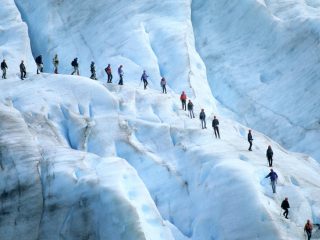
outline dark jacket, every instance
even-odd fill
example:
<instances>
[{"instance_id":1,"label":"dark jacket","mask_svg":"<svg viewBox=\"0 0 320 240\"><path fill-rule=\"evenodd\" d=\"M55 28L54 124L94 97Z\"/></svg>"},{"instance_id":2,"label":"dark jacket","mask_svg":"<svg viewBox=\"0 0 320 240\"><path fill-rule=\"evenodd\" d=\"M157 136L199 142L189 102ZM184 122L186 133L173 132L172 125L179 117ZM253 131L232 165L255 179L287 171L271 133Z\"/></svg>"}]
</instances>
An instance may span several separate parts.
<instances>
[{"instance_id":1,"label":"dark jacket","mask_svg":"<svg viewBox=\"0 0 320 240\"><path fill-rule=\"evenodd\" d=\"M93 63L91 63L90 67L90 71L93 72L95 72L95 64Z\"/></svg>"},{"instance_id":2,"label":"dark jacket","mask_svg":"<svg viewBox=\"0 0 320 240\"><path fill-rule=\"evenodd\" d=\"M290 208L289 202L287 200L283 200L282 205L281 203L281 208L285 210L289 208Z\"/></svg>"},{"instance_id":3,"label":"dark jacket","mask_svg":"<svg viewBox=\"0 0 320 240\"><path fill-rule=\"evenodd\" d=\"M79 65L77 59L74 59L71 64L73 67L78 67Z\"/></svg>"},{"instance_id":4,"label":"dark jacket","mask_svg":"<svg viewBox=\"0 0 320 240\"><path fill-rule=\"evenodd\" d=\"M206 117L205 112L200 112L199 118L202 120L204 120Z\"/></svg>"},{"instance_id":5,"label":"dark jacket","mask_svg":"<svg viewBox=\"0 0 320 240\"><path fill-rule=\"evenodd\" d=\"M193 106L194 106L192 102L188 102L187 107L189 108L187 109L191 111L192 109L193 111Z\"/></svg>"},{"instance_id":6,"label":"dark jacket","mask_svg":"<svg viewBox=\"0 0 320 240\"><path fill-rule=\"evenodd\" d=\"M219 123L218 119L213 119L212 123L212 127L216 127L220 124Z\"/></svg>"},{"instance_id":7,"label":"dark jacket","mask_svg":"<svg viewBox=\"0 0 320 240\"><path fill-rule=\"evenodd\" d=\"M42 60L42 56L41 55L37 57L36 57L35 61L39 66L39 64L43 64Z\"/></svg>"},{"instance_id":8,"label":"dark jacket","mask_svg":"<svg viewBox=\"0 0 320 240\"><path fill-rule=\"evenodd\" d=\"M273 156L273 150L272 149L268 147L267 152L266 150L266 155L269 159L270 158Z\"/></svg>"},{"instance_id":9,"label":"dark jacket","mask_svg":"<svg viewBox=\"0 0 320 240\"><path fill-rule=\"evenodd\" d=\"M22 72L26 71L26 68L23 62L22 64L21 62L20 67L20 71Z\"/></svg>"},{"instance_id":10,"label":"dark jacket","mask_svg":"<svg viewBox=\"0 0 320 240\"><path fill-rule=\"evenodd\" d=\"M6 62L4 61L2 62L1 63L1 69L3 69L8 68Z\"/></svg>"},{"instance_id":11,"label":"dark jacket","mask_svg":"<svg viewBox=\"0 0 320 240\"><path fill-rule=\"evenodd\" d=\"M265 178L271 177L270 178L271 181L276 181L278 177L278 174L277 176L276 172L273 171L269 173Z\"/></svg>"},{"instance_id":12,"label":"dark jacket","mask_svg":"<svg viewBox=\"0 0 320 240\"><path fill-rule=\"evenodd\" d=\"M249 132L248 135L248 141L252 141L253 140L251 132Z\"/></svg>"}]
</instances>

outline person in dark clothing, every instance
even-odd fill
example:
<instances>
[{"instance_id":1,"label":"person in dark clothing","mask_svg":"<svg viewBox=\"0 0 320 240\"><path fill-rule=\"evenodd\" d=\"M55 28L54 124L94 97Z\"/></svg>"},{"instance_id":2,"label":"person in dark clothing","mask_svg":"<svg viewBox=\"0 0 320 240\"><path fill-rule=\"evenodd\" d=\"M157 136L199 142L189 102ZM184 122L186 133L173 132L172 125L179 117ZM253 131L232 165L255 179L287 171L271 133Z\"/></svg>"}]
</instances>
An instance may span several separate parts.
<instances>
[{"instance_id":1,"label":"person in dark clothing","mask_svg":"<svg viewBox=\"0 0 320 240\"><path fill-rule=\"evenodd\" d=\"M281 207L284 211L283 215L284 215L287 220L289 218L287 217L289 212L288 210L290 207L287 196L284 201L283 199L282 205L281 203Z\"/></svg>"},{"instance_id":2,"label":"person in dark clothing","mask_svg":"<svg viewBox=\"0 0 320 240\"><path fill-rule=\"evenodd\" d=\"M276 193L276 185L278 177L277 173L272 170L274 169L270 169L270 173L264 178L268 178L270 177L271 184L273 192L274 193Z\"/></svg>"},{"instance_id":3,"label":"person in dark clothing","mask_svg":"<svg viewBox=\"0 0 320 240\"><path fill-rule=\"evenodd\" d=\"M270 145L269 144L267 151L266 152L266 156L268 160L269 166L270 167L272 167L273 159L273 151Z\"/></svg>"},{"instance_id":4,"label":"person in dark clothing","mask_svg":"<svg viewBox=\"0 0 320 240\"><path fill-rule=\"evenodd\" d=\"M36 57L35 61L37 66L37 74L40 74L38 73L43 72L43 66L42 55L38 55L40 56Z\"/></svg>"},{"instance_id":5,"label":"person in dark clothing","mask_svg":"<svg viewBox=\"0 0 320 240\"><path fill-rule=\"evenodd\" d=\"M19 67L20 67L21 79L22 81L25 77L26 79L26 68L24 64L24 61L22 60Z\"/></svg>"},{"instance_id":6,"label":"person in dark clothing","mask_svg":"<svg viewBox=\"0 0 320 240\"><path fill-rule=\"evenodd\" d=\"M166 85L166 80L163 76L160 82L160 84L162 88L163 93L167 94Z\"/></svg>"},{"instance_id":7,"label":"person in dark clothing","mask_svg":"<svg viewBox=\"0 0 320 240\"><path fill-rule=\"evenodd\" d=\"M141 77L141 81L143 81L144 85L144 89L146 90L148 83L147 79L148 79L149 76L147 75L145 70L144 69L142 76Z\"/></svg>"},{"instance_id":8,"label":"person in dark clothing","mask_svg":"<svg viewBox=\"0 0 320 240\"><path fill-rule=\"evenodd\" d=\"M184 91L182 91L182 93L180 97L180 98L182 105L182 109L186 111L186 101L187 97Z\"/></svg>"},{"instance_id":9,"label":"person in dark clothing","mask_svg":"<svg viewBox=\"0 0 320 240\"><path fill-rule=\"evenodd\" d=\"M190 118L195 118L195 116L193 110L194 105L193 104L191 101L192 100L189 100L187 106L189 113Z\"/></svg>"},{"instance_id":10,"label":"person in dark clothing","mask_svg":"<svg viewBox=\"0 0 320 240\"><path fill-rule=\"evenodd\" d=\"M201 111L199 117L201 121L202 129L206 129L206 119L205 121L206 116L204 110L205 109L201 109Z\"/></svg>"},{"instance_id":11,"label":"person in dark clothing","mask_svg":"<svg viewBox=\"0 0 320 240\"><path fill-rule=\"evenodd\" d=\"M122 68L123 68L123 65L120 65L118 69L118 73L120 80L119 78L119 83L117 84L122 85L123 85L123 78L124 72Z\"/></svg>"},{"instance_id":12,"label":"person in dark clothing","mask_svg":"<svg viewBox=\"0 0 320 240\"><path fill-rule=\"evenodd\" d=\"M58 56L56 53L53 59L54 71L55 74L58 74L58 67L59 63Z\"/></svg>"},{"instance_id":13,"label":"person in dark clothing","mask_svg":"<svg viewBox=\"0 0 320 240\"><path fill-rule=\"evenodd\" d=\"M252 151L252 142L253 140L251 130L249 130L248 135L248 141L250 145L248 150L251 151Z\"/></svg>"},{"instance_id":14,"label":"person in dark clothing","mask_svg":"<svg viewBox=\"0 0 320 240\"><path fill-rule=\"evenodd\" d=\"M1 69L3 73L2 75L2 79L6 79L6 71L8 67L4 58L3 61L1 63Z\"/></svg>"},{"instance_id":15,"label":"person in dark clothing","mask_svg":"<svg viewBox=\"0 0 320 240\"><path fill-rule=\"evenodd\" d=\"M216 117L215 115L214 118L212 122L212 126L214 130L215 137L220 139L219 126L219 122L217 118Z\"/></svg>"},{"instance_id":16,"label":"person in dark clothing","mask_svg":"<svg viewBox=\"0 0 320 240\"><path fill-rule=\"evenodd\" d=\"M311 220L307 220L307 223L305 224L304 231L306 232L308 239L309 240L311 239L312 235L313 226L311 222L309 221Z\"/></svg>"},{"instance_id":17,"label":"person in dark clothing","mask_svg":"<svg viewBox=\"0 0 320 240\"><path fill-rule=\"evenodd\" d=\"M90 67L91 74L90 78L94 80L97 80L96 75L95 64L92 60Z\"/></svg>"},{"instance_id":18,"label":"person in dark clothing","mask_svg":"<svg viewBox=\"0 0 320 240\"><path fill-rule=\"evenodd\" d=\"M72 65L74 69L72 73L70 74L72 75L76 74L79 75L79 67L78 58L76 58L71 62L71 66Z\"/></svg>"},{"instance_id":19,"label":"person in dark clothing","mask_svg":"<svg viewBox=\"0 0 320 240\"><path fill-rule=\"evenodd\" d=\"M107 82L108 83L112 83L112 78L113 78L112 74L112 70L110 64L108 64L108 65L105 69L106 72L108 77Z\"/></svg>"}]
</instances>

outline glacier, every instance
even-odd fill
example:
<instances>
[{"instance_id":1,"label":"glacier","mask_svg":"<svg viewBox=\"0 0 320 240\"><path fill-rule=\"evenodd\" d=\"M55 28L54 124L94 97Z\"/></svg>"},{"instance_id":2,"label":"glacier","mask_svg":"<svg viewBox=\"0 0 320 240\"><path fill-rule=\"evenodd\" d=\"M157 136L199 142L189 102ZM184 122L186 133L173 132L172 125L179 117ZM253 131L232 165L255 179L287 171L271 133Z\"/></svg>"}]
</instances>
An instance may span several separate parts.
<instances>
[{"instance_id":1,"label":"glacier","mask_svg":"<svg viewBox=\"0 0 320 240\"><path fill-rule=\"evenodd\" d=\"M233 112L237 116L233 118L266 134L277 141L290 150L307 153L316 159L320 160L320 151L319 147L320 137L320 101L319 96L320 84L319 80L320 30L320 5L318 0L308 1L287 0L283 1L271 0L257 0L235 1L209 1L193 0L192 5L192 20L194 28L197 48L206 65L209 82L213 94L222 105Z\"/></svg>"},{"instance_id":2,"label":"glacier","mask_svg":"<svg viewBox=\"0 0 320 240\"><path fill-rule=\"evenodd\" d=\"M8 79L0 81L0 104L1 194L0 239L167 239L185 240L240 239L303 239L303 224L308 219L320 223L320 205L319 194L320 164L306 154L289 152L281 146L290 135L288 129L270 134L269 129L258 123L259 118L277 117L280 126L282 117L274 110L272 115L248 108L246 113L255 117L253 123L243 119L241 105L259 106L261 86L254 91L258 93L247 98L240 94L246 91L223 78L224 82L220 87L212 76L231 73L234 62L227 63L229 46L216 45L226 52L226 62L210 62L206 56L212 52L211 38L207 47L199 48L199 40L210 28L201 29L203 16L212 16L205 11L232 12L232 1L193 2L189 1L138 2L97 0L93 3L89 1L39 1L5 0L4 8L0 10L0 26L2 30L0 52L9 64ZM283 13L276 2L251 0L242 2L241 7L257 7L256 17L261 17L265 25L270 20L265 8L272 8L276 22ZM183 89L194 103L196 116L205 107L208 130L202 130L199 119L190 119L185 111L181 110L179 95ZM265 152L268 145L272 146L275 154L274 167L279 176L277 194L272 194L268 179L263 178L269 173ZM273 142L269 137L253 129L254 143L253 152L247 152L246 134L249 128L235 121L235 119L264 131L281 142ZM215 114L220 120L221 140L215 139L209 123ZM33 57L39 54L44 55L45 73L37 75ZM281 216L280 204L285 197L289 198L291 207L288 221ZM71 71L70 61L75 57L79 57L81 77L68 75ZM27 63L28 79L21 81L18 75L18 64L23 58ZM114 84L107 84L103 70L107 63L113 64ZM145 69L150 74L150 86L146 91L139 85L141 72ZM124 86L117 86L116 67L124 64L125 74ZM60 74L53 76L51 60L56 52L60 58ZM88 79L90 61L96 61L99 81ZM161 94L159 83L162 75L168 79L169 94ZM248 86L246 71L242 71L237 81ZM230 65L228 70L213 71L212 66ZM272 107L282 108L283 102L275 97ZM233 48L237 57L237 51L243 48L241 44ZM230 84L228 91L224 92L224 84ZM280 44L285 37L273 40ZM243 40L252 44L255 38ZM270 62L264 61L265 66L273 67ZM228 102L238 104L235 110ZM317 113L313 114L306 115L312 120ZM235 33L243 34L237 26ZM269 32L264 24L261 30ZM270 23L269 29L274 29L274 24ZM238 44L230 38L230 44ZM303 141L301 150L306 151ZM256 61L255 54L250 60ZM314 142L310 147L318 146Z\"/></svg>"}]
</instances>

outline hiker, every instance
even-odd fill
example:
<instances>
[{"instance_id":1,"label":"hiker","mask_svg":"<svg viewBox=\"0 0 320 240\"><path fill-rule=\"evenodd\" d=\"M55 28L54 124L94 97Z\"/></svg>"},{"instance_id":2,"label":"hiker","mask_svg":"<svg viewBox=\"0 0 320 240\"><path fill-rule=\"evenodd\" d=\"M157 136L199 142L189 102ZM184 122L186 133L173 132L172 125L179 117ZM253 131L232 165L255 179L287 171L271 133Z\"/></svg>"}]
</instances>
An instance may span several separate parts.
<instances>
[{"instance_id":1,"label":"hiker","mask_svg":"<svg viewBox=\"0 0 320 240\"><path fill-rule=\"evenodd\" d=\"M287 196L283 201L281 205L281 207L284 211L283 215L284 215L287 220L289 218L287 217L289 212L288 210L290 207Z\"/></svg>"},{"instance_id":2,"label":"hiker","mask_svg":"<svg viewBox=\"0 0 320 240\"><path fill-rule=\"evenodd\" d=\"M119 79L120 77L119 82L118 84L120 85L123 85L123 78L124 72L122 68L123 68L123 65L120 65L118 69Z\"/></svg>"},{"instance_id":3,"label":"hiker","mask_svg":"<svg viewBox=\"0 0 320 240\"><path fill-rule=\"evenodd\" d=\"M4 58L3 61L1 63L1 69L3 73L2 75L2 79L6 79L6 70L8 67Z\"/></svg>"},{"instance_id":4,"label":"hiker","mask_svg":"<svg viewBox=\"0 0 320 240\"><path fill-rule=\"evenodd\" d=\"M193 106L194 106L192 102L190 101L192 100L189 100L187 106L189 113L190 118L195 118L193 110Z\"/></svg>"},{"instance_id":5,"label":"hiker","mask_svg":"<svg viewBox=\"0 0 320 240\"><path fill-rule=\"evenodd\" d=\"M110 64L107 64L109 65L105 68L105 72L106 72L108 77L107 82L108 83L112 83L112 78L113 78L112 74L112 70Z\"/></svg>"},{"instance_id":6,"label":"hiker","mask_svg":"<svg viewBox=\"0 0 320 240\"><path fill-rule=\"evenodd\" d=\"M253 140L251 130L249 130L247 138L248 138L248 141L250 145L248 150L251 151L252 151L252 142Z\"/></svg>"},{"instance_id":7,"label":"hiker","mask_svg":"<svg viewBox=\"0 0 320 240\"><path fill-rule=\"evenodd\" d=\"M58 74L58 65L59 63L58 56L56 53L53 59L54 71L55 74Z\"/></svg>"},{"instance_id":8,"label":"hiker","mask_svg":"<svg viewBox=\"0 0 320 240\"><path fill-rule=\"evenodd\" d=\"M268 178L270 177L272 189L274 194L275 192L276 194L276 185L278 177L277 173L272 170L274 169L270 169L270 173L264 178Z\"/></svg>"},{"instance_id":9,"label":"hiker","mask_svg":"<svg viewBox=\"0 0 320 240\"><path fill-rule=\"evenodd\" d=\"M273 159L273 151L270 145L269 144L267 151L266 152L266 156L268 160L269 166L270 167L272 167Z\"/></svg>"},{"instance_id":10,"label":"hiker","mask_svg":"<svg viewBox=\"0 0 320 240\"><path fill-rule=\"evenodd\" d=\"M205 109L201 109L201 111L199 117L201 121L202 129L206 129L206 121L205 120L206 116L204 110Z\"/></svg>"},{"instance_id":11,"label":"hiker","mask_svg":"<svg viewBox=\"0 0 320 240\"><path fill-rule=\"evenodd\" d=\"M144 89L145 91L148 84L148 81L147 80L149 76L146 74L146 70L144 70L142 76L141 77L141 81L143 81L144 85Z\"/></svg>"},{"instance_id":12,"label":"hiker","mask_svg":"<svg viewBox=\"0 0 320 240\"><path fill-rule=\"evenodd\" d=\"M311 224L310 220L307 220L307 223L305 224L304 231L306 232L308 239L309 240L311 239L313 227L312 222Z\"/></svg>"},{"instance_id":13,"label":"hiker","mask_svg":"<svg viewBox=\"0 0 320 240\"><path fill-rule=\"evenodd\" d=\"M187 97L184 91L182 91L182 93L180 97L180 98L182 105L182 110L185 110L186 112L186 101Z\"/></svg>"},{"instance_id":14,"label":"hiker","mask_svg":"<svg viewBox=\"0 0 320 240\"><path fill-rule=\"evenodd\" d=\"M79 75L79 67L78 58L76 58L71 62L71 66L72 65L74 69L72 73L70 74L72 75L76 74Z\"/></svg>"},{"instance_id":15,"label":"hiker","mask_svg":"<svg viewBox=\"0 0 320 240\"><path fill-rule=\"evenodd\" d=\"M214 118L212 122L212 126L214 130L215 137L220 139L219 126L219 122L217 118L216 117L215 115Z\"/></svg>"},{"instance_id":16,"label":"hiker","mask_svg":"<svg viewBox=\"0 0 320 240\"><path fill-rule=\"evenodd\" d=\"M95 64L92 60L90 67L91 74L90 78L94 80L97 80L96 75Z\"/></svg>"},{"instance_id":17,"label":"hiker","mask_svg":"<svg viewBox=\"0 0 320 240\"><path fill-rule=\"evenodd\" d=\"M36 57L35 61L37 66L37 74L40 74L38 73L43 72L43 68L42 55L38 55L40 56Z\"/></svg>"},{"instance_id":18,"label":"hiker","mask_svg":"<svg viewBox=\"0 0 320 240\"><path fill-rule=\"evenodd\" d=\"M166 85L166 80L163 76L160 82L160 84L162 88L163 93L167 94Z\"/></svg>"},{"instance_id":19,"label":"hiker","mask_svg":"<svg viewBox=\"0 0 320 240\"><path fill-rule=\"evenodd\" d=\"M26 79L26 68L24 64L24 61L22 60L19 67L20 67L21 79L22 81L25 77Z\"/></svg>"}]
</instances>

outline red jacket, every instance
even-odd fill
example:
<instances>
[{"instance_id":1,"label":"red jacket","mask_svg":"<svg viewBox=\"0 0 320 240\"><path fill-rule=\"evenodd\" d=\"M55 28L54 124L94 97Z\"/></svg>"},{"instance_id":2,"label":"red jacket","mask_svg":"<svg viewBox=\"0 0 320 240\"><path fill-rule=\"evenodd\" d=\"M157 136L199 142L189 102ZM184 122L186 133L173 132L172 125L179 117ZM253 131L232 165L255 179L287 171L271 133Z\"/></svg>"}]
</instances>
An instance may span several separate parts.
<instances>
[{"instance_id":1,"label":"red jacket","mask_svg":"<svg viewBox=\"0 0 320 240\"><path fill-rule=\"evenodd\" d=\"M108 73L106 74L111 74L112 70L111 71L111 67L108 67L104 70Z\"/></svg>"},{"instance_id":2,"label":"red jacket","mask_svg":"<svg viewBox=\"0 0 320 240\"><path fill-rule=\"evenodd\" d=\"M180 100L186 100L187 98L187 97L185 93L182 93L180 97Z\"/></svg>"}]
</instances>

